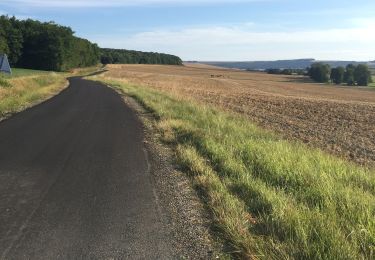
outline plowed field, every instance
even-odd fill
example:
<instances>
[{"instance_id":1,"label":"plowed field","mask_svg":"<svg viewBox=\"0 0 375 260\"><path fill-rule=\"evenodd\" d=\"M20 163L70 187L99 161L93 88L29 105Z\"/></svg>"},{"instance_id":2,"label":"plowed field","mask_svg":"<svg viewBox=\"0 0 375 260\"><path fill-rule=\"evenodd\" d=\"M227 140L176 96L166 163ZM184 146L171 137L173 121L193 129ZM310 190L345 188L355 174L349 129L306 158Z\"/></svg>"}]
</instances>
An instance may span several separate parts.
<instances>
[{"instance_id":1,"label":"plowed field","mask_svg":"<svg viewBox=\"0 0 375 260\"><path fill-rule=\"evenodd\" d=\"M287 138L293 140L299 140L310 145L356 162L362 164L375 165L375 89L369 88L341 87L311 83L307 78L298 76L283 76L218 68L210 66L195 64L188 64L184 66L132 65L107 65L109 70L104 76L123 80L131 83L144 85L186 98L191 98L207 104L212 104L227 110L243 114L262 127L275 131Z\"/></svg>"}]
</instances>

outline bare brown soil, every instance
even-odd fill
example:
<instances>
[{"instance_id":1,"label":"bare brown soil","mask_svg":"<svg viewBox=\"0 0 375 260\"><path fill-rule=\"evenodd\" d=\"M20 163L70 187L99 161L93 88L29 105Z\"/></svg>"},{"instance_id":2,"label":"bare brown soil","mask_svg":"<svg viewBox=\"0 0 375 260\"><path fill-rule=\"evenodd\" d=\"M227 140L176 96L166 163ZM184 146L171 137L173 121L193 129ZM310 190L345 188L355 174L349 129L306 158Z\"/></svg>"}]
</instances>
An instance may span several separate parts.
<instances>
[{"instance_id":1,"label":"bare brown soil","mask_svg":"<svg viewBox=\"0 0 375 260\"><path fill-rule=\"evenodd\" d=\"M228 110L244 114L261 126L275 131L292 140L300 140L311 145L361 164L375 165L375 89L367 88L339 87L312 83L307 77L270 75L263 73L249 72L226 69L197 64L187 64L183 66L133 65L109 65L105 76L122 80L130 83L139 84L151 87L208 104L212 104Z\"/></svg>"}]
</instances>

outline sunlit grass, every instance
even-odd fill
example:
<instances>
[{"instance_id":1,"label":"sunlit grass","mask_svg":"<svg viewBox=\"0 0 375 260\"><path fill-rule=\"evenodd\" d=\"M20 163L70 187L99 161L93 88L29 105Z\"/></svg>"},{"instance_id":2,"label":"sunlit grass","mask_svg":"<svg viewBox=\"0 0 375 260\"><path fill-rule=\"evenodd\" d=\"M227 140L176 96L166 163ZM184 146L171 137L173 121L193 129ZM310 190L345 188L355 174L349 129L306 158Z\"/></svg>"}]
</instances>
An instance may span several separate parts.
<instances>
[{"instance_id":1,"label":"sunlit grass","mask_svg":"<svg viewBox=\"0 0 375 260\"><path fill-rule=\"evenodd\" d=\"M19 68L12 68L12 73L11 75L7 74L2 74L3 77L8 78L13 78L29 76L34 76L38 75L54 73L54 72L38 70L25 69Z\"/></svg>"},{"instance_id":2,"label":"sunlit grass","mask_svg":"<svg viewBox=\"0 0 375 260\"><path fill-rule=\"evenodd\" d=\"M219 234L231 244L234 256L269 259L373 259L375 247L375 170L363 168L297 142L285 141L276 135L255 126L244 117L227 113L145 87L134 86L107 80L107 83L135 98L156 116L158 128L163 136L163 140L174 147L177 161L189 173L213 214Z\"/></svg>"},{"instance_id":3,"label":"sunlit grass","mask_svg":"<svg viewBox=\"0 0 375 260\"><path fill-rule=\"evenodd\" d=\"M25 70L15 71L19 74L15 74L11 77L0 77L0 118L5 116L22 110L44 100L63 89L66 84L66 80L63 74L38 71Z\"/></svg>"},{"instance_id":4,"label":"sunlit grass","mask_svg":"<svg viewBox=\"0 0 375 260\"><path fill-rule=\"evenodd\" d=\"M101 65L91 67L75 69L69 72L63 72L65 73L47 71L24 69L16 68L12 69L12 75L8 75L3 73L0 76L0 119L5 116L22 110L48 98L62 90L67 84L66 77L73 76L83 76L101 70Z\"/></svg>"},{"instance_id":5,"label":"sunlit grass","mask_svg":"<svg viewBox=\"0 0 375 260\"><path fill-rule=\"evenodd\" d=\"M371 82L369 86L371 87L375 87L375 76L372 76L372 84Z\"/></svg>"}]
</instances>

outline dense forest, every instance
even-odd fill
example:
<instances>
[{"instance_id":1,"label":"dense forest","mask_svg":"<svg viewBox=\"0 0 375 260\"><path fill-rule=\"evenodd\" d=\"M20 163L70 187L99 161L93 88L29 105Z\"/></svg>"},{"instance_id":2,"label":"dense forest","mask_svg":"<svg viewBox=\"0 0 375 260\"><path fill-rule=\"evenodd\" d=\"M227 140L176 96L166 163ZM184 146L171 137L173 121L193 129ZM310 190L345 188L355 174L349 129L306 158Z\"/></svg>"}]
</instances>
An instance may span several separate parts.
<instances>
[{"instance_id":1,"label":"dense forest","mask_svg":"<svg viewBox=\"0 0 375 260\"><path fill-rule=\"evenodd\" d=\"M98 63L100 55L100 50L98 46L86 40L74 36L74 33L71 28L58 25L52 22L41 22L29 19L27 20L19 20L14 17L0 16L0 53L4 53L8 54L11 65L17 67L58 71L65 71L77 67L84 67L94 65Z\"/></svg>"},{"instance_id":2,"label":"dense forest","mask_svg":"<svg viewBox=\"0 0 375 260\"><path fill-rule=\"evenodd\" d=\"M15 67L56 71L66 71L73 68L90 66L98 64L100 61L104 64L113 63L147 64L160 64L181 65L182 61L179 57L167 54L111 49L101 49L96 45L87 40L76 37L71 28L55 24L54 22L41 22L29 19L27 20L19 20L14 17L0 16L0 54L4 53L8 55L11 66Z\"/></svg>"},{"instance_id":3,"label":"dense forest","mask_svg":"<svg viewBox=\"0 0 375 260\"><path fill-rule=\"evenodd\" d=\"M159 53L149 52L144 52L127 50L115 49L101 49L101 63L106 64L159 64L178 65L182 65L182 61L179 57L172 55Z\"/></svg>"}]
</instances>

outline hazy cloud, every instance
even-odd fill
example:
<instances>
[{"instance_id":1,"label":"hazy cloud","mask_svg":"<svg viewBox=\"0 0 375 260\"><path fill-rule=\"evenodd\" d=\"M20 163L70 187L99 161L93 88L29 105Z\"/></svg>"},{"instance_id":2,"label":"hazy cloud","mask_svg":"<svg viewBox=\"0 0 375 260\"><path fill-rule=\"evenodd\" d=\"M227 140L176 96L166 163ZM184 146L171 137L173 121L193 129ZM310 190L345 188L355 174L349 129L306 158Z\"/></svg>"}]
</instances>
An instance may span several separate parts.
<instances>
[{"instance_id":1,"label":"hazy cloud","mask_svg":"<svg viewBox=\"0 0 375 260\"><path fill-rule=\"evenodd\" d=\"M375 35L372 30L375 26L375 20L366 20L366 23L346 29L329 29L298 31L267 31L263 32L255 31L247 25L231 27L212 27L190 28L178 30L157 30L138 33L126 36L114 35L104 35L93 37L101 46L120 48L128 48L172 52L186 59L213 60L220 56L220 59L243 60L315 57L322 59L374 59L370 55L375 53Z\"/></svg>"}]
</instances>

